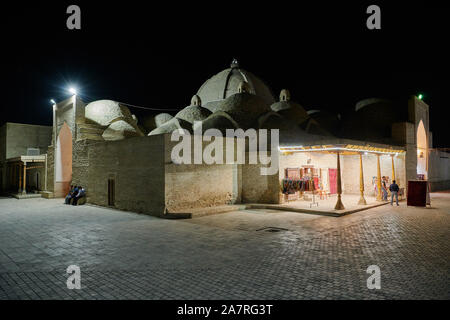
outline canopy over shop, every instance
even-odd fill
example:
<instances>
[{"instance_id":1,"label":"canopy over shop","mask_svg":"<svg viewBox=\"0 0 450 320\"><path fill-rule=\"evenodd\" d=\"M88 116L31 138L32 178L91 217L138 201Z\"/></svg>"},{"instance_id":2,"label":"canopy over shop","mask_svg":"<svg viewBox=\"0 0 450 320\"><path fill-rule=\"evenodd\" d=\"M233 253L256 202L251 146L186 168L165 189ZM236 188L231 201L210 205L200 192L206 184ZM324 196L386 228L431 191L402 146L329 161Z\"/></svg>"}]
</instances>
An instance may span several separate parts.
<instances>
[{"instance_id":1,"label":"canopy over shop","mask_svg":"<svg viewBox=\"0 0 450 320\"><path fill-rule=\"evenodd\" d=\"M365 192L372 185L377 201L382 201L382 180L391 183L394 179L400 185L405 183L405 173L404 148L395 146L376 144L369 144L364 142L335 140L336 141L328 141L321 144L299 145L283 145L279 147L281 155L280 160L280 175L284 200L297 200L309 193L318 195L320 199L331 195L338 194L334 209L339 210L345 209L342 199L342 193L355 194L359 191L360 197L357 205L366 205ZM364 180L364 172L372 174L372 178L370 182ZM393 176L382 175L382 171L385 173L390 163L389 173ZM400 171L400 177L396 170ZM359 166L359 176L357 170Z\"/></svg>"}]
</instances>

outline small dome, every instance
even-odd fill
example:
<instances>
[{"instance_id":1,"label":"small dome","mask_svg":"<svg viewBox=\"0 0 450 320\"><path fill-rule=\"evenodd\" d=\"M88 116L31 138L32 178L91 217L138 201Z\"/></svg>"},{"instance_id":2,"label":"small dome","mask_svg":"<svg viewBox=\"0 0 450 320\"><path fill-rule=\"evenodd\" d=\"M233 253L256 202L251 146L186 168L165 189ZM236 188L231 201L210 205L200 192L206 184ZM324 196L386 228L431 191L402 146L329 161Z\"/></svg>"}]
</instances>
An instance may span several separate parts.
<instances>
[{"instance_id":1,"label":"small dome","mask_svg":"<svg viewBox=\"0 0 450 320\"><path fill-rule=\"evenodd\" d=\"M201 121L207 118L211 113L212 112L207 109L200 106L192 105L183 109L179 112L177 113L175 117L179 119L181 119L192 124L196 121Z\"/></svg>"},{"instance_id":2,"label":"small dome","mask_svg":"<svg viewBox=\"0 0 450 320\"><path fill-rule=\"evenodd\" d=\"M220 130L223 134L226 134L226 129L235 129L239 128L239 126L237 122L233 120L231 116L225 112L219 111L212 114L206 119L201 123L202 127L202 133L209 129L216 129ZM194 131L198 126L198 124L194 125Z\"/></svg>"},{"instance_id":3,"label":"small dome","mask_svg":"<svg viewBox=\"0 0 450 320\"><path fill-rule=\"evenodd\" d=\"M288 118L283 117L275 112L272 111L263 115L258 119L259 127L261 129L279 129L280 137L280 142L292 142L298 143L298 141L305 141L309 134L300 128L295 122Z\"/></svg>"},{"instance_id":4,"label":"small dome","mask_svg":"<svg viewBox=\"0 0 450 320\"><path fill-rule=\"evenodd\" d=\"M134 137L143 136L142 132L127 122L122 120L120 120L112 123L107 127L103 133L102 136L105 140L121 140L127 138Z\"/></svg>"},{"instance_id":5,"label":"small dome","mask_svg":"<svg viewBox=\"0 0 450 320\"><path fill-rule=\"evenodd\" d=\"M294 122L298 124L300 124L310 117L308 115L307 112L299 105L295 105L297 106L292 106L289 108L282 109L277 112L279 114L283 116L284 118L289 119Z\"/></svg>"},{"instance_id":6,"label":"small dome","mask_svg":"<svg viewBox=\"0 0 450 320\"><path fill-rule=\"evenodd\" d=\"M361 109L367 106L374 105L388 105L392 102L386 99L376 98L370 98L359 101L355 106L355 111L359 111Z\"/></svg>"},{"instance_id":7,"label":"small dome","mask_svg":"<svg viewBox=\"0 0 450 320\"><path fill-rule=\"evenodd\" d=\"M210 102L226 99L234 94L238 93L239 85L242 81L247 82L249 86L249 93L252 93L258 96L264 100L266 104L271 105L275 100L268 86L260 79L253 74L240 68L237 61L233 61L231 67L220 72L209 79L201 86L197 93L197 94L201 99L204 106L214 112L216 104L212 104L210 109Z\"/></svg>"},{"instance_id":8,"label":"small dome","mask_svg":"<svg viewBox=\"0 0 450 320\"><path fill-rule=\"evenodd\" d=\"M308 111L308 115L310 119L306 127L310 128L316 127L317 131L319 126L321 131L326 131L327 135L331 134L335 134L339 131L340 122L337 114L323 110L315 109Z\"/></svg>"},{"instance_id":9,"label":"small dome","mask_svg":"<svg viewBox=\"0 0 450 320\"><path fill-rule=\"evenodd\" d=\"M181 119L173 118L172 119L168 121L159 127L151 131L148 135L155 135L162 134L171 133L175 130L180 129L185 129L189 131L192 131L192 125L189 123Z\"/></svg>"},{"instance_id":10,"label":"small dome","mask_svg":"<svg viewBox=\"0 0 450 320\"><path fill-rule=\"evenodd\" d=\"M159 127L173 118L173 116L167 113L161 113L155 116L155 121L156 127Z\"/></svg>"},{"instance_id":11,"label":"small dome","mask_svg":"<svg viewBox=\"0 0 450 320\"><path fill-rule=\"evenodd\" d=\"M89 121L91 121L102 126L107 126L114 120L118 119L122 119L126 121L135 122L133 118L131 113L127 107L114 101L110 100L99 100L89 103L85 108L85 118Z\"/></svg>"},{"instance_id":12,"label":"small dome","mask_svg":"<svg viewBox=\"0 0 450 320\"><path fill-rule=\"evenodd\" d=\"M312 110L308 110L307 113L309 115L311 115L316 114L321 112L321 110L317 109L310 109Z\"/></svg>"},{"instance_id":13,"label":"small dome","mask_svg":"<svg viewBox=\"0 0 450 320\"><path fill-rule=\"evenodd\" d=\"M242 128L248 128L252 127L259 116L265 113L270 111L270 108L261 97L248 93L239 93L231 96L223 101L218 108L221 111L225 112L231 116Z\"/></svg>"},{"instance_id":14,"label":"small dome","mask_svg":"<svg viewBox=\"0 0 450 320\"><path fill-rule=\"evenodd\" d=\"M283 90L280 96L280 101L275 103L271 105L271 110L278 113L284 117L284 118L289 119L295 123L300 124L304 122L308 117L308 113L301 105L290 100L290 96L287 90L283 95Z\"/></svg>"},{"instance_id":15,"label":"small dome","mask_svg":"<svg viewBox=\"0 0 450 320\"><path fill-rule=\"evenodd\" d=\"M397 103L386 99L374 98L370 98L359 101L355 107L355 112L346 114L341 122L340 133L343 137L364 139L376 142L391 138L392 134L392 123L407 121L407 109L399 107Z\"/></svg>"}]
</instances>

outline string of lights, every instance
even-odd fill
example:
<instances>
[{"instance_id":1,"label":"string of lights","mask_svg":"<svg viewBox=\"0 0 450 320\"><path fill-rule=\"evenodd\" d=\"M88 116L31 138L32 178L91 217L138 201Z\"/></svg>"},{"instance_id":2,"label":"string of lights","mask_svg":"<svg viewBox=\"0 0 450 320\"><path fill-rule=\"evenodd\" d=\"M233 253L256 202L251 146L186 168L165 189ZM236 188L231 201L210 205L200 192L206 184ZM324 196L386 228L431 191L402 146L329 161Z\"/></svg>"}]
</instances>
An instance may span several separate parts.
<instances>
[{"instance_id":1,"label":"string of lights","mask_svg":"<svg viewBox=\"0 0 450 320\"><path fill-rule=\"evenodd\" d=\"M156 111L175 111L174 109L160 108L153 108L141 106L134 105L118 101L116 101L120 104L127 105L125 106L136 108L149 110Z\"/></svg>"},{"instance_id":2,"label":"string of lights","mask_svg":"<svg viewBox=\"0 0 450 320\"><path fill-rule=\"evenodd\" d=\"M117 103L130 107L135 108L148 110L155 111L172 111L170 112L176 111L176 109L160 108L154 108L142 106L135 105L122 102L118 101L116 101ZM77 95L77 90L74 88L72 87L68 89L69 92L74 95ZM54 99L49 100L52 104L53 105L57 104ZM85 101L88 103L94 101Z\"/></svg>"}]
</instances>

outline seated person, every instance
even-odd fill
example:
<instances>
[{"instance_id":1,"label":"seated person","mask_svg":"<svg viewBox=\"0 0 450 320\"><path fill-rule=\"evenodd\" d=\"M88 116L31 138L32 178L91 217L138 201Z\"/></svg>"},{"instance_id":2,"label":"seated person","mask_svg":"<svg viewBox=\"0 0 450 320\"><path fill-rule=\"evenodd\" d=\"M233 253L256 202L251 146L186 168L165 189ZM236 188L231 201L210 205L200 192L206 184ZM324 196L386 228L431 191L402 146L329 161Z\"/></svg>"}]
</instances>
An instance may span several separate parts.
<instances>
[{"instance_id":1,"label":"seated person","mask_svg":"<svg viewBox=\"0 0 450 320\"><path fill-rule=\"evenodd\" d=\"M72 205L77 205L78 200L83 197L85 196L85 189L81 187L83 186L78 186L78 191L76 195L74 196L73 200Z\"/></svg>"},{"instance_id":2,"label":"seated person","mask_svg":"<svg viewBox=\"0 0 450 320\"><path fill-rule=\"evenodd\" d=\"M69 192L65 199L65 204L70 204L70 201L75 193L74 186L72 185L71 184Z\"/></svg>"}]
</instances>

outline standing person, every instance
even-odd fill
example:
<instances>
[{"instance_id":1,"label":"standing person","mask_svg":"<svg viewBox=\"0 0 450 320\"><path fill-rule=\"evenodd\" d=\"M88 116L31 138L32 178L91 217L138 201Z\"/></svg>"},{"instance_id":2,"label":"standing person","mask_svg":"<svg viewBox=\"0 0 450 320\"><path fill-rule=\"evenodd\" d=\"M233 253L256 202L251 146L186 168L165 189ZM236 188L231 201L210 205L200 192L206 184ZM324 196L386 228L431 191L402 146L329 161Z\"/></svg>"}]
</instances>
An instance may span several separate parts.
<instances>
[{"instance_id":1,"label":"standing person","mask_svg":"<svg viewBox=\"0 0 450 320\"><path fill-rule=\"evenodd\" d=\"M390 185L389 189L391 192L391 200L390 204L393 205L393 200L395 194L396 202L397 206L399 206L398 201L398 196L399 186L397 185L395 180L392 181L394 182Z\"/></svg>"},{"instance_id":2,"label":"standing person","mask_svg":"<svg viewBox=\"0 0 450 320\"><path fill-rule=\"evenodd\" d=\"M72 205L76 206L79 199L85 196L85 189L81 187L83 186L78 186L78 192L74 198Z\"/></svg>"},{"instance_id":3,"label":"standing person","mask_svg":"<svg viewBox=\"0 0 450 320\"><path fill-rule=\"evenodd\" d=\"M384 175L382 178L382 189L381 187L383 195L382 198L383 201L388 201L387 198L388 195L386 182L386 178Z\"/></svg>"}]
</instances>

